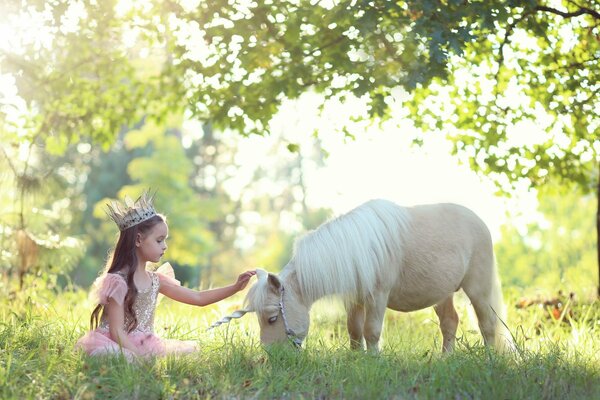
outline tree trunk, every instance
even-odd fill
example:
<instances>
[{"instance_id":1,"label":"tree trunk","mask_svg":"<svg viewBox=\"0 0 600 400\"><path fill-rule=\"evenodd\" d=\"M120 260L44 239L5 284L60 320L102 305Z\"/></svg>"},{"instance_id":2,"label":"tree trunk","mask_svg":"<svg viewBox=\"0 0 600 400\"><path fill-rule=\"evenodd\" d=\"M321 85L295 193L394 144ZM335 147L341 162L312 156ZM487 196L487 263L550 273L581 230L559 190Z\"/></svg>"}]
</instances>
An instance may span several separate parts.
<instances>
[{"instance_id":1,"label":"tree trunk","mask_svg":"<svg viewBox=\"0 0 600 400\"><path fill-rule=\"evenodd\" d=\"M600 162L599 165L598 187L597 200L598 204L597 207L597 245L598 265L598 281L597 296L600 300Z\"/></svg>"}]
</instances>

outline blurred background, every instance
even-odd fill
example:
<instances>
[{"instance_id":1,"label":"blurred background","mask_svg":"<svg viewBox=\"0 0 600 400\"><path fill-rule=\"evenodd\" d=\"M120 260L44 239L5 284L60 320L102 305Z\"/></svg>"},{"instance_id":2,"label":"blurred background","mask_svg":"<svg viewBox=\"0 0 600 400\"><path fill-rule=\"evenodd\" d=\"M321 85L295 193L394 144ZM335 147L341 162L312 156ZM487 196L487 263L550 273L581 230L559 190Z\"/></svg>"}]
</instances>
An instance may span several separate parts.
<instances>
[{"instance_id":1,"label":"blurred background","mask_svg":"<svg viewBox=\"0 0 600 400\"><path fill-rule=\"evenodd\" d=\"M3 287L14 291L27 284L52 287L89 286L102 269L119 232L103 211L109 199L136 198L147 187L157 191L155 207L168 218L170 237L166 257L186 286L205 288L230 282L243 270L259 267L278 272L292 255L294 238L371 198L386 198L404 205L450 201L469 206L483 218L492 232L504 287L520 294L550 296L561 290L591 299L598 289L597 225L598 152L599 35L597 10L566 17L540 8L536 1L524 5L470 4L468 10L456 2L386 2L222 1L2 1L0 20L0 267ZM543 7L575 13L576 3L557 1Z\"/></svg>"}]
</instances>

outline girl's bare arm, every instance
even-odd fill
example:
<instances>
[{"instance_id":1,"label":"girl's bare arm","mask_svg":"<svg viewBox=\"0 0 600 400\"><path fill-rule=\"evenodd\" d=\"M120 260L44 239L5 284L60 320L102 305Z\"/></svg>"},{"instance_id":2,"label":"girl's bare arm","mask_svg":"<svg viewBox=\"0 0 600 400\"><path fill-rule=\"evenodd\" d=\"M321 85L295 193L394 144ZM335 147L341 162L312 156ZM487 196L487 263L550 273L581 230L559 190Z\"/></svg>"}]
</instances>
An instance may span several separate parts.
<instances>
[{"instance_id":1,"label":"girl's bare arm","mask_svg":"<svg viewBox=\"0 0 600 400\"><path fill-rule=\"evenodd\" d=\"M134 354L139 355L137 348L129 339L127 334L123 328L124 322L124 305L118 303L112 298L110 298L107 306L109 327L109 331L113 340L120 344L120 346L133 352Z\"/></svg>"},{"instance_id":2,"label":"girl's bare arm","mask_svg":"<svg viewBox=\"0 0 600 400\"><path fill-rule=\"evenodd\" d=\"M240 275L235 283L224 287L200 291L194 290L163 281L160 286L160 293L174 300L187 304L202 306L213 304L230 296L245 288L251 277L255 275L256 271L246 271Z\"/></svg>"}]
</instances>

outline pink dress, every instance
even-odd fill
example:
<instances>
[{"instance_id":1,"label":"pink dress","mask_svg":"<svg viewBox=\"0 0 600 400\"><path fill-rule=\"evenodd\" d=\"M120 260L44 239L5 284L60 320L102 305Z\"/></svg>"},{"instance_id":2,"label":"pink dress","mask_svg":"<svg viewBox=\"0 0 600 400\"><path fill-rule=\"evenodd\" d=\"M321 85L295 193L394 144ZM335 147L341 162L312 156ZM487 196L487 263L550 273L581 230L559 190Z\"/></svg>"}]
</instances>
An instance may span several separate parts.
<instances>
[{"instance_id":1,"label":"pink dress","mask_svg":"<svg viewBox=\"0 0 600 400\"><path fill-rule=\"evenodd\" d=\"M180 282L175 279L172 267L166 262L155 272L149 272L152 284L148 289L139 291L133 307L138 323L136 328L128 333L128 337L137 348L139 354L146 356L154 356L175 353L190 353L198 350L197 343L192 341L184 341L160 338L154 334L154 313L161 284L167 283L180 285ZM105 311L102 316L98 328L87 333L76 343L76 348L82 348L88 355L122 354L129 360L133 360L135 356L130 350L123 348L111 337L108 324L107 312ZM95 280L93 293L99 304L108 305L109 298L113 298L117 303L122 305L128 289L125 278L120 273L108 273ZM131 320L126 315L124 323L124 331Z\"/></svg>"}]
</instances>

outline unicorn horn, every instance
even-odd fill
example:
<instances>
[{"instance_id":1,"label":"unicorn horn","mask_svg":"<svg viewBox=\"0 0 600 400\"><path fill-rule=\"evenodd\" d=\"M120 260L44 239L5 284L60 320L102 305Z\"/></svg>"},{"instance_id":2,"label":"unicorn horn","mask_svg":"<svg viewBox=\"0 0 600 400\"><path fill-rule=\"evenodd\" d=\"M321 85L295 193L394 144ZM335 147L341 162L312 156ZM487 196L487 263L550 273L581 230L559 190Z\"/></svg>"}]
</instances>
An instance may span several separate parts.
<instances>
[{"instance_id":1,"label":"unicorn horn","mask_svg":"<svg viewBox=\"0 0 600 400\"><path fill-rule=\"evenodd\" d=\"M234 311L231 315L226 316L219 320L213 323L207 330L208 331L216 327L225 323L229 323L233 318L237 319L242 317L247 313L251 311L243 309L242 310L238 310Z\"/></svg>"}]
</instances>

